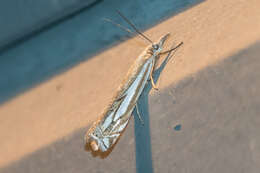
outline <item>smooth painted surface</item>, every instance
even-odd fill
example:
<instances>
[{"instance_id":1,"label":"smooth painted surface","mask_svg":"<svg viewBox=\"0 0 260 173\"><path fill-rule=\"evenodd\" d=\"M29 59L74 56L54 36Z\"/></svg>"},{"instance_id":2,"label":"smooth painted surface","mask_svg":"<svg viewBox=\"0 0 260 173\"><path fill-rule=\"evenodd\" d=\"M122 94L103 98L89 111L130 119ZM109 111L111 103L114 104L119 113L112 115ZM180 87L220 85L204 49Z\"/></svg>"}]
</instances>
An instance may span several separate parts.
<instances>
[{"instance_id":1,"label":"smooth painted surface","mask_svg":"<svg viewBox=\"0 0 260 173\"><path fill-rule=\"evenodd\" d=\"M246 170L250 172L258 172L259 153L258 126L258 110L259 100L258 63L260 32L260 22L259 0L250 1L240 0L238 4L236 0L212 0L207 1L174 16L150 29L146 33L156 39L166 32L172 32L172 37L167 46L184 40L184 45L176 53L160 76L159 83L160 92L151 92L149 103L150 120L149 129L151 143L147 141L139 150L151 144L152 167L154 172L215 172L242 172ZM98 118L99 114L107 104L110 98L131 64L144 48L135 43L137 39L132 39L109 49L57 76L41 84L4 104L0 108L0 136L1 140L0 145L0 172L129 172L136 172L136 155L134 125L132 120L118 143L107 159L93 158L91 154L84 151L84 134L89 124ZM181 131L176 132L172 129L179 122L183 127ZM140 143L145 142L146 137Z\"/></svg>"},{"instance_id":2,"label":"smooth painted surface","mask_svg":"<svg viewBox=\"0 0 260 173\"><path fill-rule=\"evenodd\" d=\"M95 2L95 0L72 0L74 1L68 0L36 0L38 1L30 0L14 0L10 1L6 0L0 1L0 51L6 46L12 44L20 39L22 39L36 31L40 30L41 28L76 12L81 9L85 8Z\"/></svg>"},{"instance_id":3,"label":"smooth painted surface","mask_svg":"<svg viewBox=\"0 0 260 173\"><path fill-rule=\"evenodd\" d=\"M136 26L142 30L146 29L168 17L176 13L197 3L201 2L201 0L184 0L151 1L153 0L137 1L138 0L124 2L120 0L115 0L111 1L105 1L83 11L77 15L73 16L62 22L48 28L27 40L24 41L0 53L0 104L20 93L59 73L64 72L80 62L89 59L95 54L104 50L127 38L125 32L111 24L101 19L105 17L112 19L116 22L121 23L128 27L125 23L115 11L117 9L121 10Z\"/></svg>"},{"instance_id":4,"label":"smooth painted surface","mask_svg":"<svg viewBox=\"0 0 260 173\"><path fill-rule=\"evenodd\" d=\"M221 172L228 173L244 173L242 172L258 173L260 167L258 163L260 162L260 138L259 134L260 126L260 111L259 107L260 101L260 74L255 72L260 68L260 61L259 57L260 43L256 43L216 65L207 68L190 77L183 80L176 85L172 85L165 89L160 91L159 95L153 97L149 97L149 108L150 116L143 115L145 123L144 128L136 117L135 121L135 133L133 128L134 122L132 118L132 120L118 143L110 155L107 159L93 158L89 152L83 152L83 138L85 129L80 129L72 134L45 147L5 167L0 169L1 173L19 173L64 172L64 173L75 172L81 173L90 172L96 173L103 172L138 172L143 171L152 172L207 173L217 173ZM184 128L176 134L172 129L177 122L181 122ZM134 162L135 158L135 154L138 157L136 167ZM148 101L141 103L144 109ZM174 92L174 98L168 93ZM142 110L142 114L148 113Z\"/></svg>"}]
</instances>

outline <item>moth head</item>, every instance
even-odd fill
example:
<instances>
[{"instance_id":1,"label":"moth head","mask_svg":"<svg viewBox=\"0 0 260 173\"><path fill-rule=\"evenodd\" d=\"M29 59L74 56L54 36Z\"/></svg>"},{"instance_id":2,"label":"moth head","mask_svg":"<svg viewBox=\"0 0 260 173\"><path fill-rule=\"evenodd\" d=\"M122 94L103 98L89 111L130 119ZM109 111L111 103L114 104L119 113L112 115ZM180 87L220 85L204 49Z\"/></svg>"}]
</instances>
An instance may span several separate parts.
<instances>
[{"instance_id":1,"label":"moth head","mask_svg":"<svg viewBox=\"0 0 260 173\"><path fill-rule=\"evenodd\" d=\"M159 39L158 41L153 44L152 43L152 48L153 54L157 56L158 55L160 54L163 49L164 44L167 39L170 35L170 33L168 33L166 34Z\"/></svg>"}]
</instances>

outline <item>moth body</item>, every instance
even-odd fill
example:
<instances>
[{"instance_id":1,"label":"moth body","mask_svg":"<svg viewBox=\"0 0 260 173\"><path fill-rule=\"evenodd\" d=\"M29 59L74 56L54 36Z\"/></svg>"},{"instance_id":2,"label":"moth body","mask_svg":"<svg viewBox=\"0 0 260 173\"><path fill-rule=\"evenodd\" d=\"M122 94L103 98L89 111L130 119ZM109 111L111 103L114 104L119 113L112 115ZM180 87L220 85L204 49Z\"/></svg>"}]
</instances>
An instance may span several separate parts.
<instances>
[{"instance_id":1,"label":"moth body","mask_svg":"<svg viewBox=\"0 0 260 173\"><path fill-rule=\"evenodd\" d=\"M90 146L93 151L98 151L104 152L111 148L116 142L126 127L131 117L133 111L137 103L138 99L142 92L147 82L151 76L154 69L155 64L159 57L162 51L165 40L168 38L169 34L165 34L167 35L162 36L158 41L153 44L148 46L144 51L136 60L132 66L129 70L125 79L120 86L115 96L110 104L106 108L98 120L95 122L93 124L86 134L85 138L86 144Z\"/></svg>"}]
</instances>

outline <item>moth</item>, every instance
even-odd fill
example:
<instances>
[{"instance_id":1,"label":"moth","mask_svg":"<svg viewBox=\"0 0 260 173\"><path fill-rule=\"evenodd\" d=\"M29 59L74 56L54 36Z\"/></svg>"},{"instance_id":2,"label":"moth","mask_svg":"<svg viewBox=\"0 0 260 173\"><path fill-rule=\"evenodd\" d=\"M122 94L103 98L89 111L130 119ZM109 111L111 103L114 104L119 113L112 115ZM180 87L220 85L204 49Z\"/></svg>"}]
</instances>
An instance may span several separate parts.
<instances>
[{"instance_id":1,"label":"moth","mask_svg":"<svg viewBox=\"0 0 260 173\"><path fill-rule=\"evenodd\" d=\"M87 132L85 136L85 144L89 146L92 151L98 151L105 152L109 150L117 141L129 122L133 111L135 107L139 118L142 121L138 108L137 101L143 90L147 82L150 80L153 88L157 89L153 79L153 72L157 61L162 54L168 53L176 49L184 43L182 42L175 47L169 50L163 52L163 47L165 42L170 34L168 33L164 35L157 41L153 42L136 28L121 12L117 11L120 16L141 36L151 44L140 54L140 55L135 61L129 70L125 78L121 84L113 99L103 112L99 119L93 123L93 124ZM120 24L114 24L116 25L122 28ZM131 32L127 29L123 28L129 32Z\"/></svg>"}]
</instances>

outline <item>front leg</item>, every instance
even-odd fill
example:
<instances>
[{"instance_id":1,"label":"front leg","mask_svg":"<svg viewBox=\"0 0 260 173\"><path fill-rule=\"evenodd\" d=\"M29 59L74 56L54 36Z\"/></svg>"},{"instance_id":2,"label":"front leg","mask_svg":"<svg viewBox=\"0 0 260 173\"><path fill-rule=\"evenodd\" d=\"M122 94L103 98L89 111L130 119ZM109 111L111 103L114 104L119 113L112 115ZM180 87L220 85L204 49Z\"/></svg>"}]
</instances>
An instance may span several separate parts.
<instances>
[{"instance_id":1,"label":"front leg","mask_svg":"<svg viewBox=\"0 0 260 173\"><path fill-rule=\"evenodd\" d=\"M172 52L173 51L180 47L183 43L182 41L181 43L180 43L175 47L171 49L164 52L161 52L160 55Z\"/></svg>"}]
</instances>

